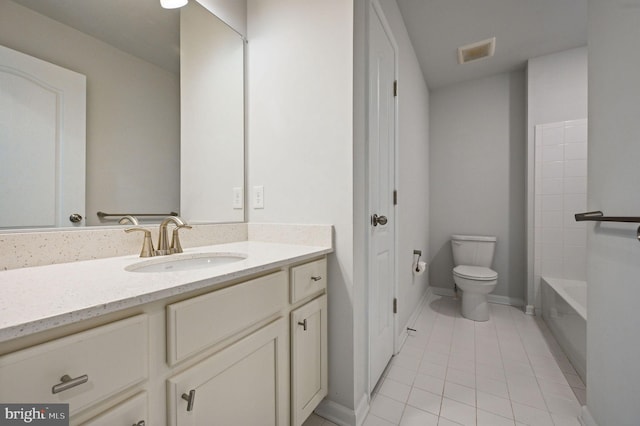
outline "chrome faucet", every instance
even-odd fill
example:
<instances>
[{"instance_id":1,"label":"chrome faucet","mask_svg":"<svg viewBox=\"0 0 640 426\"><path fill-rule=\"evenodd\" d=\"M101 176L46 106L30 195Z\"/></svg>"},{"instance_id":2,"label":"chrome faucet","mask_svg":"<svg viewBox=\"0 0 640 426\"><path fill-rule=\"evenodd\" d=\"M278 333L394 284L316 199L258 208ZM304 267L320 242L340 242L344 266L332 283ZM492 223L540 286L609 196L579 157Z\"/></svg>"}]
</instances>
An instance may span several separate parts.
<instances>
[{"instance_id":1,"label":"chrome faucet","mask_svg":"<svg viewBox=\"0 0 640 426\"><path fill-rule=\"evenodd\" d=\"M167 216L161 223L159 229L158 245L154 255L167 255L175 253L182 253L183 251L180 243L178 231L183 228L189 229L193 228L185 222L178 216ZM167 226L172 222L177 226L173 231L171 244L169 245L168 241Z\"/></svg>"}]
</instances>

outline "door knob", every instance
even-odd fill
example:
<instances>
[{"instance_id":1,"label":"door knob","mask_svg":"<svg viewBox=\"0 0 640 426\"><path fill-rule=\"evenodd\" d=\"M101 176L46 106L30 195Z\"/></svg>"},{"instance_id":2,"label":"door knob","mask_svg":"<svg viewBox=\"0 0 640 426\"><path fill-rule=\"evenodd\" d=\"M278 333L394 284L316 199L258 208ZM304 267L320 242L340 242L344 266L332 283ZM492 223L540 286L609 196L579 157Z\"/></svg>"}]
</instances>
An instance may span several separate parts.
<instances>
[{"instance_id":1,"label":"door knob","mask_svg":"<svg viewBox=\"0 0 640 426\"><path fill-rule=\"evenodd\" d=\"M371 222L374 227L378 225L378 224L383 225L383 226L387 224L388 220L386 216L379 216L376 214L374 214L371 218Z\"/></svg>"},{"instance_id":2,"label":"door knob","mask_svg":"<svg viewBox=\"0 0 640 426\"><path fill-rule=\"evenodd\" d=\"M78 223L82 221L83 219L82 215L81 215L77 213L73 213L75 214L71 214L69 218L70 222L74 223Z\"/></svg>"}]
</instances>

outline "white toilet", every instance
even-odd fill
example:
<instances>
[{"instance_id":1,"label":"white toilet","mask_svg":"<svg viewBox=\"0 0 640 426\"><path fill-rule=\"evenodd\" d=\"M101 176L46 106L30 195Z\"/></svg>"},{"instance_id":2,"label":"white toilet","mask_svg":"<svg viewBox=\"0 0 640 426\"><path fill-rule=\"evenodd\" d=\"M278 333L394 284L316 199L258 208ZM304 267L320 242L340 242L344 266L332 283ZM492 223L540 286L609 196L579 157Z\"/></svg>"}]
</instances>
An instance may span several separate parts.
<instances>
[{"instance_id":1,"label":"white toilet","mask_svg":"<svg viewBox=\"0 0 640 426\"><path fill-rule=\"evenodd\" d=\"M462 290L462 315L466 318L476 321L487 321L489 317L489 309L487 299L487 295L495 289L497 282L498 274L490 268L493 262L496 243L496 237L486 236L476 236L452 235L451 240L454 264L453 275L454 281L458 288Z\"/></svg>"}]
</instances>

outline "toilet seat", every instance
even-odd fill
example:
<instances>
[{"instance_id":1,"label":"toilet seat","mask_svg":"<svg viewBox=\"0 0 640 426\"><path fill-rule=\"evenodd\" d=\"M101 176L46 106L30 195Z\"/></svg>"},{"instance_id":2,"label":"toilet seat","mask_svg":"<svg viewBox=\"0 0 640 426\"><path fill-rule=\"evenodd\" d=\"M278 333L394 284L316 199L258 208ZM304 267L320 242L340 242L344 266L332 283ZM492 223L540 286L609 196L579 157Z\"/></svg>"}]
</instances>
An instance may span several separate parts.
<instances>
[{"instance_id":1,"label":"toilet seat","mask_svg":"<svg viewBox=\"0 0 640 426\"><path fill-rule=\"evenodd\" d=\"M478 281L488 281L497 280L498 273L489 268L485 267L465 265L458 265L453 270L453 274L461 278Z\"/></svg>"}]
</instances>

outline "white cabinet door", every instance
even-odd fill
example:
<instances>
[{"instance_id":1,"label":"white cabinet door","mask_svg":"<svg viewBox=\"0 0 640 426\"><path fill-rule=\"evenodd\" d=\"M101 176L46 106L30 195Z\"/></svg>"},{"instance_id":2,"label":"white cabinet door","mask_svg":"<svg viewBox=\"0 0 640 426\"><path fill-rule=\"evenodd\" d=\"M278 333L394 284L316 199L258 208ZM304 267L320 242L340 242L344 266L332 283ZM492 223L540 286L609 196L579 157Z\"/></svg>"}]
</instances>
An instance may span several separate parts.
<instances>
[{"instance_id":1,"label":"white cabinet door","mask_svg":"<svg viewBox=\"0 0 640 426\"><path fill-rule=\"evenodd\" d=\"M232 345L168 380L169 426L198 426L205 425L228 426L285 426L289 425L288 406L288 352L286 321L281 318Z\"/></svg>"},{"instance_id":2,"label":"white cabinet door","mask_svg":"<svg viewBox=\"0 0 640 426\"><path fill-rule=\"evenodd\" d=\"M327 295L323 296L313 300L291 313L292 363L292 426L298 426L302 424L327 394Z\"/></svg>"}]
</instances>

